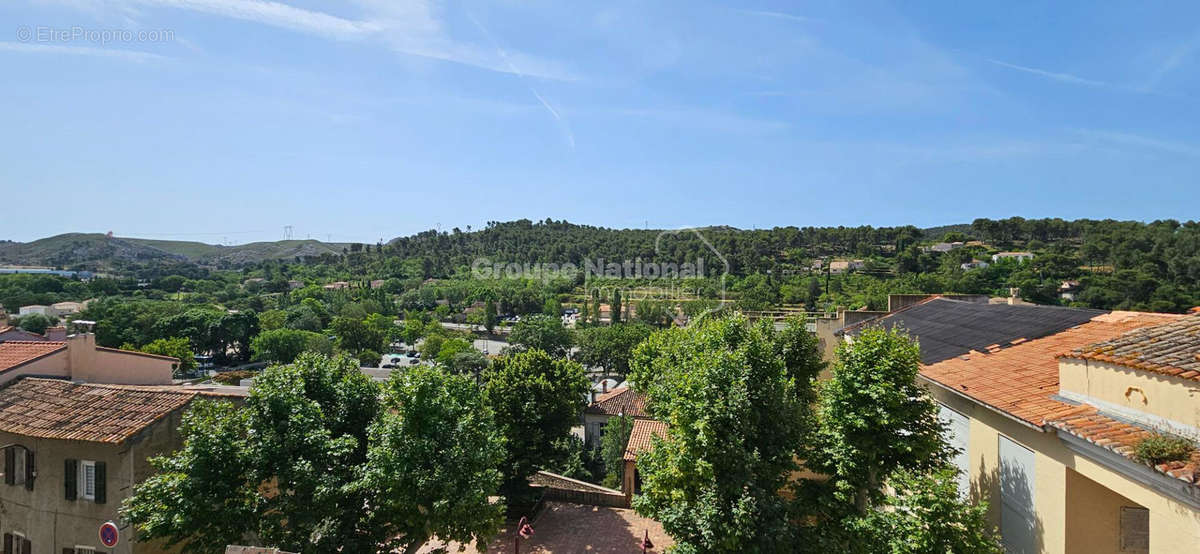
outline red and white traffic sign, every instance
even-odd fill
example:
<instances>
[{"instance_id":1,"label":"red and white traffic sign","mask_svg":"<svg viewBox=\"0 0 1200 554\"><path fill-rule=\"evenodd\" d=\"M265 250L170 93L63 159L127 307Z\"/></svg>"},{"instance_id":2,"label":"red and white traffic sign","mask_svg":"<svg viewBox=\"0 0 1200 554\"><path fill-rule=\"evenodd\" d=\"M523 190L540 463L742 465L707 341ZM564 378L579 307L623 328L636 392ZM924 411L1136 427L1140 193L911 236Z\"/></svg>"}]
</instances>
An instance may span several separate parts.
<instances>
[{"instance_id":1,"label":"red and white traffic sign","mask_svg":"<svg viewBox=\"0 0 1200 554\"><path fill-rule=\"evenodd\" d=\"M116 546L119 541L119 530L116 524L111 521L109 521L102 524L99 528L99 538L101 543L106 547L111 548Z\"/></svg>"}]
</instances>

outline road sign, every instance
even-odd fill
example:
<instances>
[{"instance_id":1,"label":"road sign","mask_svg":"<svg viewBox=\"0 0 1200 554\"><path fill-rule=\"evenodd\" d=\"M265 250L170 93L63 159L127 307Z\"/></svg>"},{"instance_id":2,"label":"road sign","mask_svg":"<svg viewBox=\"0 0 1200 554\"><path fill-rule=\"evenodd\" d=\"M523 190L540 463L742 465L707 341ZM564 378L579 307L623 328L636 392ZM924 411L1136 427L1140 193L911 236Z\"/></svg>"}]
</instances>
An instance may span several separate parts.
<instances>
[{"instance_id":1,"label":"road sign","mask_svg":"<svg viewBox=\"0 0 1200 554\"><path fill-rule=\"evenodd\" d=\"M106 547L111 548L116 546L119 541L119 530L116 524L111 521L109 521L102 524L99 528L99 538L101 543Z\"/></svg>"}]
</instances>

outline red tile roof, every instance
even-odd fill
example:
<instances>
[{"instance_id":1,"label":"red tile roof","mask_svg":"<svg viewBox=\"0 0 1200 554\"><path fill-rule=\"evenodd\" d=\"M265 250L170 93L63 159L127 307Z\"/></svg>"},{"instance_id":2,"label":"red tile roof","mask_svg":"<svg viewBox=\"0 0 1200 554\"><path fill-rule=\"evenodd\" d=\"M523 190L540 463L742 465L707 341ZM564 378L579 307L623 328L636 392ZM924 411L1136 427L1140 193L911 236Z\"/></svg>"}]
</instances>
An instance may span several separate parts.
<instances>
[{"instance_id":1,"label":"red tile roof","mask_svg":"<svg viewBox=\"0 0 1200 554\"><path fill-rule=\"evenodd\" d=\"M195 397L196 393L149 389L116 385L81 384L63 380L24 377L0 390L0 431L37 438L73 440L107 443L121 443L186 405Z\"/></svg>"},{"instance_id":2,"label":"red tile roof","mask_svg":"<svg viewBox=\"0 0 1200 554\"><path fill-rule=\"evenodd\" d=\"M617 416L622 414L638 418L649 418L645 408L645 397L628 387L619 387L601 395L590 405L585 409L585 413Z\"/></svg>"},{"instance_id":3,"label":"red tile roof","mask_svg":"<svg viewBox=\"0 0 1200 554\"><path fill-rule=\"evenodd\" d=\"M1115 420L1100 413L1097 409L1087 405L1069 406L1064 404L1062 408L1047 415L1045 424L1056 429L1060 432L1072 435L1131 459L1138 442L1154 433L1141 427ZM1194 450L1188 460L1169 462L1153 466L1158 471L1193 485L1200 483L1200 450Z\"/></svg>"},{"instance_id":4,"label":"red tile roof","mask_svg":"<svg viewBox=\"0 0 1200 554\"><path fill-rule=\"evenodd\" d=\"M1114 338L1075 349L1060 356L1067 358L1098 360L1156 373L1177 376L1188 379L1200 380L1200 316L1181 317L1171 322L1130 331Z\"/></svg>"},{"instance_id":5,"label":"red tile roof","mask_svg":"<svg viewBox=\"0 0 1200 554\"><path fill-rule=\"evenodd\" d=\"M46 341L5 341L0 344L0 373L62 350L66 348L66 342Z\"/></svg>"},{"instance_id":6,"label":"red tile roof","mask_svg":"<svg viewBox=\"0 0 1200 554\"><path fill-rule=\"evenodd\" d=\"M666 423L655 420L647 419L639 419L634 421L630 436L623 458L626 461L635 461L639 454L650 449L653 437L665 438L668 427Z\"/></svg>"},{"instance_id":7,"label":"red tile roof","mask_svg":"<svg viewBox=\"0 0 1200 554\"><path fill-rule=\"evenodd\" d=\"M1047 415L1067 405L1050 397L1058 392L1058 354L1108 339L1127 331L1172 321L1184 316L1133 312L1113 312L1096 316L1085 323L1035 340L1015 341L1013 345L984 352L976 351L923 366L921 372L922 376L995 409L1007 413L1039 428Z\"/></svg>"}]
</instances>

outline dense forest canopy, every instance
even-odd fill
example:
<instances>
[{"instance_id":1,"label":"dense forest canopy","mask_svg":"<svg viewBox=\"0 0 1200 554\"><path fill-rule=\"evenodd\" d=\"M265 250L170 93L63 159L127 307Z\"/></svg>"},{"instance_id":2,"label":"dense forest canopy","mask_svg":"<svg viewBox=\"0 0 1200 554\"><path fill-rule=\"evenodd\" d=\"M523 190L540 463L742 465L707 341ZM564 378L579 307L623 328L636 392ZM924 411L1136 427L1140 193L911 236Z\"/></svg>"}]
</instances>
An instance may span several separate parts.
<instances>
[{"instance_id":1,"label":"dense forest canopy","mask_svg":"<svg viewBox=\"0 0 1200 554\"><path fill-rule=\"evenodd\" d=\"M492 315L542 313L550 306L583 308L594 316L611 304L623 305L612 291L623 289L625 318L641 312L647 325L669 323L671 313L692 313L724 298L740 309L885 309L889 293L965 293L1008 296L1013 288L1027 301L1094 308L1181 312L1200 304L1200 222L1030 219L1016 217L922 230L915 227L783 227L749 230L713 226L693 232L602 228L552 220L493 222L478 230L427 231L381 244L345 244L338 253L257 260L232 267L167 258L122 261L89 282L48 275L0 274L0 304L13 315L24 305L97 299L85 315L100 321L105 344L141 344L178 335L183 328L206 329L191 340L201 349L214 350L230 344L244 359L252 323L221 317L228 312L271 314L266 330L282 326L312 332L326 331L337 316L360 320L372 314L421 314L425 320L479 320L486 303ZM707 275L682 281L681 293L665 298L638 297L639 291L657 284L649 280L618 280L582 275L548 278L484 279L470 271L479 259L501 264L620 262L631 260L684 263L707 259ZM993 260L994 253L1023 250L1033 254L1033 260ZM832 261L860 260L862 264L842 273L828 270ZM323 285L345 281L347 287L331 290ZM160 323L165 317L181 327Z\"/></svg>"}]
</instances>

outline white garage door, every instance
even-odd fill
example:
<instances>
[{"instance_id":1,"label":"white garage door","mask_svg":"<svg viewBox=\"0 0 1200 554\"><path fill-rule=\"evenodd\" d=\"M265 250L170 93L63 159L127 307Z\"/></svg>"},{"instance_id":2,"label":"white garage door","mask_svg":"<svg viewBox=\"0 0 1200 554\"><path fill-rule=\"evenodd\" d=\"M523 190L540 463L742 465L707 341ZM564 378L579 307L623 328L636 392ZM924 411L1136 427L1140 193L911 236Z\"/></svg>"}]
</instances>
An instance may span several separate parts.
<instances>
[{"instance_id":1,"label":"white garage door","mask_svg":"<svg viewBox=\"0 0 1200 554\"><path fill-rule=\"evenodd\" d=\"M1010 554L1033 554L1037 553L1036 522L1033 491L1035 458L1034 452L1003 436L999 436L1001 503L1001 536L1006 551Z\"/></svg>"},{"instance_id":2,"label":"white garage door","mask_svg":"<svg viewBox=\"0 0 1200 554\"><path fill-rule=\"evenodd\" d=\"M946 425L944 440L958 452L951 460L952 464L959 470L958 479L958 487L960 496L967 499L970 489L970 473L968 448L969 432L969 418L939 403L939 417Z\"/></svg>"}]
</instances>

